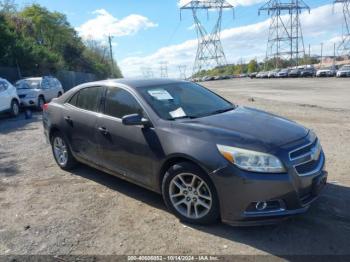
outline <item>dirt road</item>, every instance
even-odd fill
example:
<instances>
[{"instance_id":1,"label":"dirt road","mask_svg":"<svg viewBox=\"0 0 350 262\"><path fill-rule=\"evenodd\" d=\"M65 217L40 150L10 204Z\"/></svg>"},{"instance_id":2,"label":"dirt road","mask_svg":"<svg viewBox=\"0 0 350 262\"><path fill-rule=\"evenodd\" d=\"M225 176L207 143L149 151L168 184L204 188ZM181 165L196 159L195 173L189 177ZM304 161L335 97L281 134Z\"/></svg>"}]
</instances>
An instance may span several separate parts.
<instances>
[{"instance_id":1,"label":"dirt road","mask_svg":"<svg viewBox=\"0 0 350 262\"><path fill-rule=\"evenodd\" d=\"M0 118L0 254L153 254L269 254L281 257L298 254L350 254L350 140L350 80L309 79L301 80L291 80L231 80L206 83L206 85L228 99L239 104L263 109L295 120L315 130L321 140L328 159L327 163L330 183L319 199L307 214L275 226L248 228L236 228L220 224L208 227L184 225L167 211L160 196L139 187L85 166L80 167L72 173L62 171L55 164L49 146L45 143L40 114L35 114L33 119L26 121L22 115L18 119Z\"/></svg>"}]
</instances>

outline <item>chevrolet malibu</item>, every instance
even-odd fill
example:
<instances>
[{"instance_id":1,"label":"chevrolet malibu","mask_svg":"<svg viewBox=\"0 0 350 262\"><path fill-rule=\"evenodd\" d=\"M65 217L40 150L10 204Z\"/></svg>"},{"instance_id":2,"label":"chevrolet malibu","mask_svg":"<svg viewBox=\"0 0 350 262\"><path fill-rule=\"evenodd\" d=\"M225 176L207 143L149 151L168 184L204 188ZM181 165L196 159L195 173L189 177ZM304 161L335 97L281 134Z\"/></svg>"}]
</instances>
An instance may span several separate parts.
<instances>
[{"instance_id":1,"label":"chevrolet malibu","mask_svg":"<svg viewBox=\"0 0 350 262\"><path fill-rule=\"evenodd\" d=\"M167 80L136 80L118 79L84 84L74 88L45 106L43 119L45 134L52 147L54 157L58 165L65 170L70 170L80 162L162 194L167 207L181 220L189 223L206 224L220 220L231 225L251 225L273 223L284 218L306 212L312 203L318 196L326 183L325 158L320 142L314 132L296 123L281 117L255 109L235 105L207 89L197 84L183 81Z\"/></svg>"}]
</instances>

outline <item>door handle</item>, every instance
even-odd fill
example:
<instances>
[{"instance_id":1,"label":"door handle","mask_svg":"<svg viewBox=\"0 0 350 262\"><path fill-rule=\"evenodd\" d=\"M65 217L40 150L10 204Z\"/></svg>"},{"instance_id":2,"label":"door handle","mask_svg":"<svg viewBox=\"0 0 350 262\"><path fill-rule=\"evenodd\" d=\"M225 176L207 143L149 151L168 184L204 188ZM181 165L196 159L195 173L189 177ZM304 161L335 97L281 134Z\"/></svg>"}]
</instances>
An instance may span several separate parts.
<instances>
[{"instance_id":1,"label":"door handle","mask_svg":"<svg viewBox=\"0 0 350 262\"><path fill-rule=\"evenodd\" d=\"M108 130L104 127L99 127L98 130L104 135L108 135L109 134Z\"/></svg>"},{"instance_id":2,"label":"door handle","mask_svg":"<svg viewBox=\"0 0 350 262\"><path fill-rule=\"evenodd\" d=\"M65 119L64 120L70 124L74 123L73 122L71 118L69 117L71 116L67 116L63 118Z\"/></svg>"}]
</instances>

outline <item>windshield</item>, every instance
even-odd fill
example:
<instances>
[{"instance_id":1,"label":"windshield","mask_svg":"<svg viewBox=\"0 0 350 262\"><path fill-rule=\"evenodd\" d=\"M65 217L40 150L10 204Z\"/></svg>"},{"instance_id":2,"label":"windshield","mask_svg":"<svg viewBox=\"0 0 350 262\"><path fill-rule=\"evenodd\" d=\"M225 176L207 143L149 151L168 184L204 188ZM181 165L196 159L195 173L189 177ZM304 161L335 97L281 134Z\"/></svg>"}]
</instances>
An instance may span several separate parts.
<instances>
[{"instance_id":1,"label":"windshield","mask_svg":"<svg viewBox=\"0 0 350 262\"><path fill-rule=\"evenodd\" d=\"M195 118L207 116L233 110L235 106L207 89L197 84L183 82L185 83L179 83L166 85L146 87L139 89L139 91L143 97L153 109L162 119L171 120L186 118Z\"/></svg>"},{"instance_id":2,"label":"windshield","mask_svg":"<svg viewBox=\"0 0 350 262\"><path fill-rule=\"evenodd\" d=\"M18 81L15 85L17 89L39 89L40 87L40 80L20 80L22 81Z\"/></svg>"},{"instance_id":3,"label":"windshield","mask_svg":"<svg viewBox=\"0 0 350 262\"><path fill-rule=\"evenodd\" d=\"M342 67L341 70L350 70L350 65L346 65Z\"/></svg>"}]
</instances>

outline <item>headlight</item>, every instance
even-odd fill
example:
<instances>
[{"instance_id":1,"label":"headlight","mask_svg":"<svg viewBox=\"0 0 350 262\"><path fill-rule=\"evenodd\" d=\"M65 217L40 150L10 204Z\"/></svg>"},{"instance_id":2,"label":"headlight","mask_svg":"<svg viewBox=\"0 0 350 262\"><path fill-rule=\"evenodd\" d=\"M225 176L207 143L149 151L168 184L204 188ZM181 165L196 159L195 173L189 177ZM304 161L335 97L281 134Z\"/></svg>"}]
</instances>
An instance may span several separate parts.
<instances>
[{"instance_id":1,"label":"headlight","mask_svg":"<svg viewBox=\"0 0 350 262\"><path fill-rule=\"evenodd\" d=\"M221 145L216 145L219 151L227 160L235 165L241 169L254 172L269 173L282 173L287 172L281 161L276 157L272 155L265 153L259 152L238 148Z\"/></svg>"}]
</instances>

